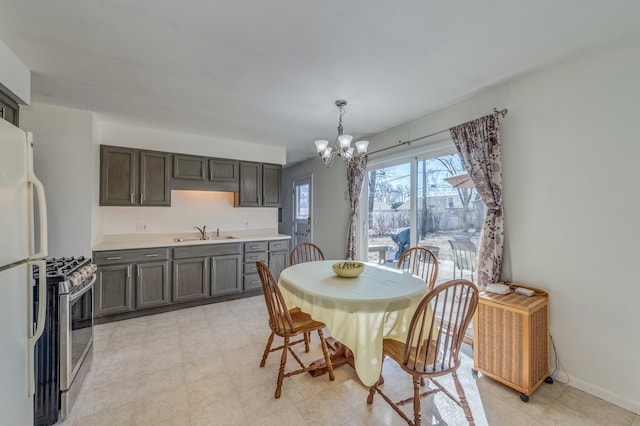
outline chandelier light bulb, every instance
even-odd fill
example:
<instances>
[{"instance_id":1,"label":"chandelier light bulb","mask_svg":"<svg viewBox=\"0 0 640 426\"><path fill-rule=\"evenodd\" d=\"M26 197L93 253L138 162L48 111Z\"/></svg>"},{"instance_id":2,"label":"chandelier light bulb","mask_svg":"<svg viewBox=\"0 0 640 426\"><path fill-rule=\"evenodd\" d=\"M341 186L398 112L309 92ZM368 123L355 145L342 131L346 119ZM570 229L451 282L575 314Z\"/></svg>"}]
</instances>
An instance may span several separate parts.
<instances>
[{"instance_id":1,"label":"chandelier light bulb","mask_svg":"<svg viewBox=\"0 0 640 426\"><path fill-rule=\"evenodd\" d=\"M350 147L351 142L353 138L351 135L340 135L339 137L338 135L338 140L340 147L340 148L345 149Z\"/></svg>"},{"instance_id":2,"label":"chandelier light bulb","mask_svg":"<svg viewBox=\"0 0 640 426\"><path fill-rule=\"evenodd\" d=\"M318 153L321 154L323 154L326 149L327 149L329 142L326 140L318 140L314 142Z\"/></svg>"},{"instance_id":3,"label":"chandelier light bulb","mask_svg":"<svg viewBox=\"0 0 640 426\"><path fill-rule=\"evenodd\" d=\"M367 148L369 143L368 141L357 141L355 144L359 154L364 154L367 152Z\"/></svg>"},{"instance_id":4,"label":"chandelier light bulb","mask_svg":"<svg viewBox=\"0 0 640 426\"><path fill-rule=\"evenodd\" d=\"M331 158L332 150L332 148L331 147L327 147L324 152L322 156L323 159L327 160Z\"/></svg>"}]
</instances>

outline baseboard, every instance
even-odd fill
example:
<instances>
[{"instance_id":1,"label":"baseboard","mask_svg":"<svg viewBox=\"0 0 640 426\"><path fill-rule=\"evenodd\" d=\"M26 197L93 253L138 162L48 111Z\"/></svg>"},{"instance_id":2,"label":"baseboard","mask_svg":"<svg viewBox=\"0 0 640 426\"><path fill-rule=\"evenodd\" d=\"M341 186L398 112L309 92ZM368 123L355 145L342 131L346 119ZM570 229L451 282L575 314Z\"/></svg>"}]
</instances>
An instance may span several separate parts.
<instances>
[{"instance_id":1,"label":"baseboard","mask_svg":"<svg viewBox=\"0 0 640 426\"><path fill-rule=\"evenodd\" d=\"M569 385L590 394L630 411L640 415L640 401L635 401L607 390L600 387L584 381L572 376Z\"/></svg>"}]
</instances>

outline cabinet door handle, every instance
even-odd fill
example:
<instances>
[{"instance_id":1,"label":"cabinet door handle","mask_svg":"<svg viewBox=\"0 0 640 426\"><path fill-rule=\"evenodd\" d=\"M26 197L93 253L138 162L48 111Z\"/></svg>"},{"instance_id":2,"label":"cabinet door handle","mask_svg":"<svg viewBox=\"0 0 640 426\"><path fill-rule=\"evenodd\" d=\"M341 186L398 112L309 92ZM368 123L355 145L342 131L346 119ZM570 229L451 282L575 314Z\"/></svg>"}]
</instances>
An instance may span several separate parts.
<instances>
[{"instance_id":1,"label":"cabinet door handle","mask_svg":"<svg viewBox=\"0 0 640 426\"><path fill-rule=\"evenodd\" d=\"M209 180L213 180L213 170L210 170L209 173Z\"/></svg>"},{"instance_id":2,"label":"cabinet door handle","mask_svg":"<svg viewBox=\"0 0 640 426\"><path fill-rule=\"evenodd\" d=\"M134 193L130 193L130 203L133 204L134 204Z\"/></svg>"},{"instance_id":3,"label":"cabinet door handle","mask_svg":"<svg viewBox=\"0 0 640 426\"><path fill-rule=\"evenodd\" d=\"M262 257L260 256L250 256L250 259L259 259Z\"/></svg>"},{"instance_id":4,"label":"cabinet door handle","mask_svg":"<svg viewBox=\"0 0 640 426\"><path fill-rule=\"evenodd\" d=\"M134 266L136 270L136 274L139 278L141 275L141 271L139 265L136 265Z\"/></svg>"},{"instance_id":5,"label":"cabinet door handle","mask_svg":"<svg viewBox=\"0 0 640 426\"><path fill-rule=\"evenodd\" d=\"M115 256L113 257L107 257L106 260L119 260L123 258L120 256Z\"/></svg>"},{"instance_id":6,"label":"cabinet door handle","mask_svg":"<svg viewBox=\"0 0 640 426\"><path fill-rule=\"evenodd\" d=\"M127 267L127 279L130 279L130 267Z\"/></svg>"},{"instance_id":7,"label":"cabinet door handle","mask_svg":"<svg viewBox=\"0 0 640 426\"><path fill-rule=\"evenodd\" d=\"M204 166L202 166L201 169L201 178L204 179Z\"/></svg>"},{"instance_id":8,"label":"cabinet door handle","mask_svg":"<svg viewBox=\"0 0 640 426\"><path fill-rule=\"evenodd\" d=\"M140 196L140 204L143 204L144 200L144 193L141 193Z\"/></svg>"},{"instance_id":9,"label":"cabinet door handle","mask_svg":"<svg viewBox=\"0 0 640 426\"><path fill-rule=\"evenodd\" d=\"M250 284L257 284L261 282L257 280L256 280L252 281L251 280Z\"/></svg>"},{"instance_id":10,"label":"cabinet door handle","mask_svg":"<svg viewBox=\"0 0 640 426\"><path fill-rule=\"evenodd\" d=\"M158 254L147 254L144 256L148 258L153 257L157 257L160 255Z\"/></svg>"},{"instance_id":11,"label":"cabinet door handle","mask_svg":"<svg viewBox=\"0 0 640 426\"><path fill-rule=\"evenodd\" d=\"M252 246L249 248L254 249L259 249L262 247L258 246Z\"/></svg>"},{"instance_id":12,"label":"cabinet door handle","mask_svg":"<svg viewBox=\"0 0 640 426\"><path fill-rule=\"evenodd\" d=\"M5 107L2 107L0 110L0 115L3 120L5 117Z\"/></svg>"}]
</instances>

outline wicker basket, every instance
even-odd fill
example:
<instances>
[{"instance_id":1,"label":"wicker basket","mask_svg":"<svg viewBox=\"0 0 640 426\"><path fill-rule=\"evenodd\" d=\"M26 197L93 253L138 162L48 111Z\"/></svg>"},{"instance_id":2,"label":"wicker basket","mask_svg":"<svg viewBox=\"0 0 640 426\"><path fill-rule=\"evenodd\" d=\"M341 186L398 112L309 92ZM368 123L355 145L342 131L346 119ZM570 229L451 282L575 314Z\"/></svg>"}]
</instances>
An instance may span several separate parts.
<instances>
[{"instance_id":1,"label":"wicker basket","mask_svg":"<svg viewBox=\"0 0 640 426\"><path fill-rule=\"evenodd\" d=\"M541 290L530 288L538 293L530 298L513 292L505 295L481 292L479 303L474 323L474 368L486 375L520 392L528 397L550 375L549 358L549 347L548 294ZM512 287L526 287L521 285L512 285Z\"/></svg>"}]
</instances>

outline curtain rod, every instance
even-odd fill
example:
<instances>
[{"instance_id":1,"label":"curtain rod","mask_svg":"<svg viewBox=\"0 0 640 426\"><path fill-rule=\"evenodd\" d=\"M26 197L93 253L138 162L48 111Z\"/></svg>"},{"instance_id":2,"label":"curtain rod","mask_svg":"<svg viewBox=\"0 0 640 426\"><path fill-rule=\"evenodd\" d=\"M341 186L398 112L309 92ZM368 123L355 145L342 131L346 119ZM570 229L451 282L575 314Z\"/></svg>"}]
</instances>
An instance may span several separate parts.
<instances>
[{"instance_id":1,"label":"curtain rod","mask_svg":"<svg viewBox=\"0 0 640 426\"><path fill-rule=\"evenodd\" d=\"M391 149L397 148L405 145L409 145L414 142L434 136L449 131L449 129L445 129L423 136L407 141L398 141L398 144L373 151L366 155L370 155ZM508 110L507 108L500 110L494 107L493 112L494 115L500 115L503 117L507 114Z\"/></svg>"}]
</instances>

